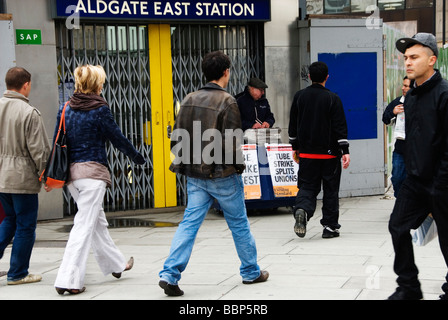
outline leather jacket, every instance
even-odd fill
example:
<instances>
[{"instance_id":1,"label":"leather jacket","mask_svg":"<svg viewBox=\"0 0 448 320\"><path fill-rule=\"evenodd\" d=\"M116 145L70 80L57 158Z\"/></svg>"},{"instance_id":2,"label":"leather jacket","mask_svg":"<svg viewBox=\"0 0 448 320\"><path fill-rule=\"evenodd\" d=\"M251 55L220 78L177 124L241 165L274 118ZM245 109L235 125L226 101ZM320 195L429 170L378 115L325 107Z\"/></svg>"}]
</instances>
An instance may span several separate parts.
<instances>
[{"instance_id":1,"label":"leather jacket","mask_svg":"<svg viewBox=\"0 0 448 320\"><path fill-rule=\"evenodd\" d=\"M202 88L195 92L188 94L182 102L180 110L176 120L171 138L171 150L175 157L170 167L173 172L200 179L214 179L228 176L235 173L241 174L245 167L242 155L241 144L243 137L240 114L236 100L220 86L214 83L208 83Z\"/></svg>"}]
</instances>

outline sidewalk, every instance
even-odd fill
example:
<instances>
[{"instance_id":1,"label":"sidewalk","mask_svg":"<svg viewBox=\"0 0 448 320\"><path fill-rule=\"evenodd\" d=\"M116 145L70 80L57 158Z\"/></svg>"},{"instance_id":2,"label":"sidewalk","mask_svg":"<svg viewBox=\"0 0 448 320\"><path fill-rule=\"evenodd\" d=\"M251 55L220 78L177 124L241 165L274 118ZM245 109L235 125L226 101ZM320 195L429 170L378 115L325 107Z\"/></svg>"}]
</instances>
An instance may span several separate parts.
<instances>
[{"instance_id":1,"label":"sidewalk","mask_svg":"<svg viewBox=\"0 0 448 320\"><path fill-rule=\"evenodd\" d=\"M281 208L276 212L250 214L251 229L256 239L260 266L269 271L270 277L267 282L253 285L243 285L239 273L239 262L230 232L222 216L210 211L200 230L190 262L179 284L185 295L181 297L167 297L158 285L158 274L169 251L171 240L176 229L171 223L181 222L182 212L178 211L131 216L127 213L126 219L135 218L158 223L154 226L110 228L111 236L126 257L134 256L135 262L134 268L119 279L102 275L92 254L89 258L85 283L87 290L83 294L58 296L53 285L63 254L71 219L38 223L36 242L31 261L30 273L42 274L43 279L40 283L12 286L6 285L6 276L0 277L0 300L17 299L70 300L277 300L384 300L396 289L395 276L392 267L394 254L387 226L394 202L392 194L341 199L340 211L341 237L332 239L323 239L320 223L320 201L316 214L309 223L306 238L298 238L293 231L294 219L287 208ZM420 278L425 300L436 300L442 292L440 288L444 281L446 268L436 239L424 247L415 247L416 262L420 272ZM8 247L0 264L0 271L8 271L11 247Z\"/></svg>"}]
</instances>

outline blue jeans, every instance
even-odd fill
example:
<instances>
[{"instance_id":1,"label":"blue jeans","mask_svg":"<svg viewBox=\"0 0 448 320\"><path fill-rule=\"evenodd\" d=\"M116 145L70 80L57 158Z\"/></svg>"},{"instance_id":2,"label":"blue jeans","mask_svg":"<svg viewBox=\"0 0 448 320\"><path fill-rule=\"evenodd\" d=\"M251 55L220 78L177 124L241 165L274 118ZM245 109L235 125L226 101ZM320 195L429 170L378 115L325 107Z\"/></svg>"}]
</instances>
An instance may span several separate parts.
<instances>
[{"instance_id":1,"label":"blue jeans","mask_svg":"<svg viewBox=\"0 0 448 320\"><path fill-rule=\"evenodd\" d=\"M3 257L4 251L14 237L10 261L10 268L7 277L8 281L14 281L22 279L28 275L29 263L35 240L35 232L37 223L38 207L38 194L16 194L0 193L0 200L4 210L6 217L0 225L0 259Z\"/></svg>"},{"instance_id":2,"label":"blue jeans","mask_svg":"<svg viewBox=\"0 0 448 320\"><path fill-rule=\"evenodd\" d=\"M406 177L406 172L405 163L403 155L394 151L392 157L392 172L391 181L393 185L394 191L394 196L397 198L399 190L402 184Z\"/></svg>"},{"instance_id":3,"label":"blue jeans","mask_svg":"<svg viewBox=\"0 0 448 320\"><path fill-rule=\"evenodd\" d=\"M163 270L159 274L160 278L173 285L177 284L181 277L181 273L185 270L189 260L197 233L215 197L219 203L230 230L231 230L237 253L241 262L240 273L244 281L252 281L259 277L260 273L260 269L257 263L257 252L254 238L251 233L244 200L244 192L242 180L240 175L234 174L228 177L209 180L188 177L187 182L188 204L184 213L184 217L177 230L172 241L170 253L164 264Z\"/></svg>"}]
</instances>

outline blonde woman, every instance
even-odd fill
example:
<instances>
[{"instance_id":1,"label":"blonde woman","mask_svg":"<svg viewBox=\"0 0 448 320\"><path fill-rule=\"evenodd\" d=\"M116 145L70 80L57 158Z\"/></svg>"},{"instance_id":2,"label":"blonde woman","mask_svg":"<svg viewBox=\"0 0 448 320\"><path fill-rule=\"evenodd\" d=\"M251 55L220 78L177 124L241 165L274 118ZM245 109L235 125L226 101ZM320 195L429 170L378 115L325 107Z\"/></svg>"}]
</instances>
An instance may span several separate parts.
<instances>
[{"instance_id":1,"label":"blonde woman","mask_svg":"<svg viewBox=\"0 0 448 320\"><path fill-rule=\"evenodd\" d=\"M104 275L111 274L117 278L121 276L122 271L130 270L133 265L133 257L127 262L122 254L114 243L107 229L108 225L102 205L106 187L110 185L111 179L108 167L105 146L106 141L110 141L114 146L130 158L134 163L142 165L146 161L123 134L114 120L110 109L106 101L100 95L107 76L101 66L84 65L77 68L74 73L75 77L75 92L66 109L66 119L67 139L70 161L70 180L68 184L68 189L76 202L78 209L61 264L55 283L56 291L61 295L67 292L71 294L77 294L85 291L84 282L87 260L91 247L99 266ZM62 107L57 118L57 124L61 115ZM47 191L51 190L46 186Z\"/></svg>"}]
</instances>

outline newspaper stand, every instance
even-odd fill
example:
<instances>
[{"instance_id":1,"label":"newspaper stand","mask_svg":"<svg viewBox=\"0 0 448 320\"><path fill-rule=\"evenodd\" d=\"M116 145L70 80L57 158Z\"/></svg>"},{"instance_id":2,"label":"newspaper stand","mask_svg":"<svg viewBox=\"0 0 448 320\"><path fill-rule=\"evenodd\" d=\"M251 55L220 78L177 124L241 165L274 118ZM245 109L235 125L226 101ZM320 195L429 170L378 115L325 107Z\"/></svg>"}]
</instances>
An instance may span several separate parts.
<instances>
[{"instance_id":1,"label":"newspaper stand","mask_svg":"<svg viewBox=\"0 0 448 320\"><path fill-rule=\"evenodd\" d=\"M249 210L272 209L276 209L280 207L293 207L298 189L297 188L297 177L298 165L292 160L292 148L290 144L283 144L279 143L280 129L268 129L245 130L245 143L242 147L246 165L246 169L242 176L244 187L246 208ZM213 207L220 212L220 205L215 201Z\"/></svg>"}]
</instances>

